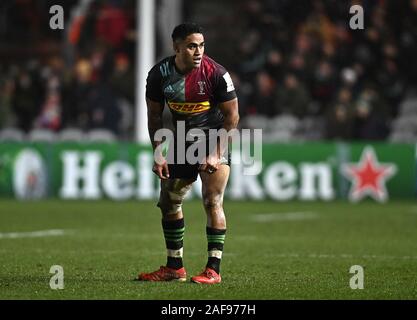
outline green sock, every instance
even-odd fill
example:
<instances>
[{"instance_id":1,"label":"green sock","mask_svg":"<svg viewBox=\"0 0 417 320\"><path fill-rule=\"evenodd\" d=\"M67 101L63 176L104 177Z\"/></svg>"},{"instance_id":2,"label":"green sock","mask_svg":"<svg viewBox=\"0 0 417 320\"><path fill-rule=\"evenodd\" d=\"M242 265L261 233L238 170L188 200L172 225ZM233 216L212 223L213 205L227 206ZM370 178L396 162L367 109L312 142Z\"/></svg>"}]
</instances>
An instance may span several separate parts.
<instances>
[{"instance_id":1,"label":"green sock","mask_svg":"<svg viewBox=\"0 0 417 320\"><path fill-rule=\"evenodd\" d=\"M224 244L226 229L217 229L209 227L206 227L206 231L208 244L208 261L206 266L214 270L218 273L220 273L220 265Z\"/></svg>"},{"instance_id":2,"label":"green sock","mask_svg":"<svg viewBox=\"0 0 417 320\"><path fill-rule=\"evenodd\" d=\"M170 268L179 269L183 267L183 239L185 227L184 226L184 218L176 220L162 220L162 224L165 240L167 251L167 264L166 266Z\"/></svg>"}]
</instances>

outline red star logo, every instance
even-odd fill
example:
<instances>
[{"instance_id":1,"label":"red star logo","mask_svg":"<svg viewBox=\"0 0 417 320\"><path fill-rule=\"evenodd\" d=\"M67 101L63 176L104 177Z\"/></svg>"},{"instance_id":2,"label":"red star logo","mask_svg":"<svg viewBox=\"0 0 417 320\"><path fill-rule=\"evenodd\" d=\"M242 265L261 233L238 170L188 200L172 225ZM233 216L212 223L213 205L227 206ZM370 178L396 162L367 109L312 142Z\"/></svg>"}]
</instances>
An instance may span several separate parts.
<instances>
[{"instance_id":1,"label":"red star logo","mask_svg":"<svg viewBox=\"0 0 417 320\"><path fill-rule=\"evenodd\" d=\"M358 164L353 163L343 164L342 167L342 173L353 182L349 194L349 199L356 202L368 195L375 199L376 201L383 202L388 199L388 193L385 186L386 180L392 177L397 171L396 165L391 163L379 163L374 151L372 147L366 147L362 153L361 158Z\"/></svg>"}]
</instances>

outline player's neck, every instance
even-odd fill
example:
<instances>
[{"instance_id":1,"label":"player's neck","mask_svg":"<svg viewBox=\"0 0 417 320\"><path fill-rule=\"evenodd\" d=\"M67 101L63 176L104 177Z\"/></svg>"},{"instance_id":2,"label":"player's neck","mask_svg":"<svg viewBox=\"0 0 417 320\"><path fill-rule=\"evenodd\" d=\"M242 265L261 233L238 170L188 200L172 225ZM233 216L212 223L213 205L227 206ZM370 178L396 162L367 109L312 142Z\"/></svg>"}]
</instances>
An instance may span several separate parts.
<instances>
[{"instance_id":1,"label":"player's neck","mask_svg":"<svg viewBox=\"0 0 417 320\"><path fill-rule=\"evenodd\" d=\"M179 73L185 75L193 71L194 68L187 67L176 55L174 62L176 70Z\"/></svg>"}]
</instances>

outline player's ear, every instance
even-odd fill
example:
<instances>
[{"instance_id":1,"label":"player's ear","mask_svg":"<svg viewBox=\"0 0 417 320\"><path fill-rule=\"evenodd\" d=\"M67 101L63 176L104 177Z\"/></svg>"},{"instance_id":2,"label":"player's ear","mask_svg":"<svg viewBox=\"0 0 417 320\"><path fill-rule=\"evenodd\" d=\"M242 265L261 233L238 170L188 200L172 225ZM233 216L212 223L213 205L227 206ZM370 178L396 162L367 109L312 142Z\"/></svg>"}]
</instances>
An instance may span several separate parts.
<instances>
[{"instance_id":1,"label":"player's ear","mask_svg":"<svg viewBox=\"0 0 417 320\"><path fill-rule=\"evenodd\" d=\"M173 44L173 48L176 53L179 53L180 49L179 51L179 43L176 41L174 41Z\"/></svg>"}]
</instances>

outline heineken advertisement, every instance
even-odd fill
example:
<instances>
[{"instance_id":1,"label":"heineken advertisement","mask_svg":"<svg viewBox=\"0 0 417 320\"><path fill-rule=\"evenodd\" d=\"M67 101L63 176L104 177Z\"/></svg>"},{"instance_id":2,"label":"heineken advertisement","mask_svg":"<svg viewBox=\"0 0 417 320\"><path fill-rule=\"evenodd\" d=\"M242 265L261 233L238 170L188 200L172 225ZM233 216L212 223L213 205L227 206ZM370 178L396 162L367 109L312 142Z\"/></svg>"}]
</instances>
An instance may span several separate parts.
<instances>
[{"instance_id":1,"label":"heineken advertisement","mask_svg":"<svg viewBox=\"0 0 417 320\"><path fill-rule=\"evenodd\" d=\"M408 144L383 144L299 143L301 144L263 144L261 160L254 164L258 170L245 170L244 161L233 161L231 175L225 197L231 199L273 200L277 201L300 200L309 201L316 200L329 201L339 199L344 199L354 202L369 199L380 202L398 198L415 198L417 177L416 166L416 146ZM36 199L50 197L65 199L84 199L91 200L107 198L115 200L142 199L156 199L159 194L159 181L152 171L153 155L151 148L131 143L98 144L60 143L51 144L34 143L0 143L0 196L22 199ZM198 179L188 197L201 197L201 184ZM240 151L233 151L233 159L240 159Z\"/></svg>"}]
</instances>

